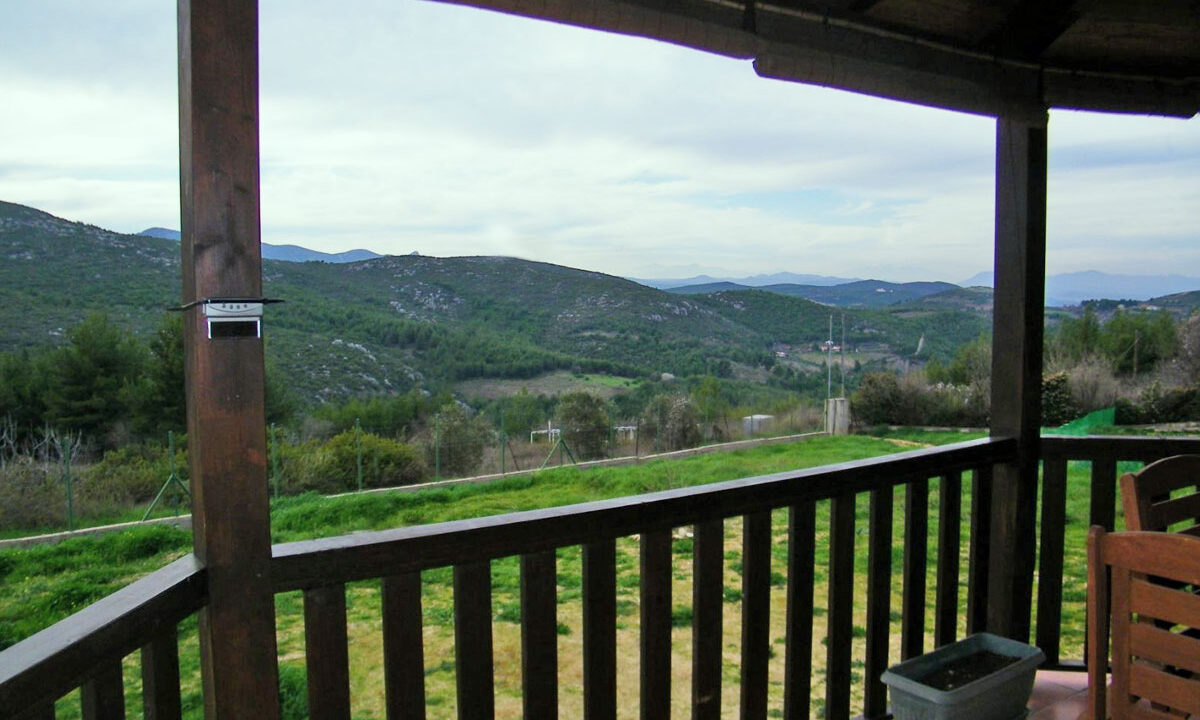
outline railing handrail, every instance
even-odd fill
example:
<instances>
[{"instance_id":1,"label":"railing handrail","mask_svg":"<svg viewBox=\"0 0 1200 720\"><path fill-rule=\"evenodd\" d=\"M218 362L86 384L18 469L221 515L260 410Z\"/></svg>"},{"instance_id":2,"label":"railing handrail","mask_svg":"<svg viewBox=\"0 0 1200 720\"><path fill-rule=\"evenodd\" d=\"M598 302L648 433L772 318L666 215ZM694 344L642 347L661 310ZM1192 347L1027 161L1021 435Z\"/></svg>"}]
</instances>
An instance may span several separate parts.
<instances>
[{"instance_id":1,"label":"railing handrail","mask_svg":"<svg viewBox=\"0 0 1200 720\"><path fill-rule=\"evenodd\" d=\"M164 629L172 628L204 606L207 596L205 571L194 555L189 554L0 652L0 708L26 708L57 699L85 681L97 665L109 660L119 660L149 642Z\"/></svg>"},{"instance_id":2,"label":"railing handrail","mask_svg":"<svg viewBox=\"0 0 1200 720\"><path fill-rule=\"evenodd\" d=\"M373 578L530 553L783 507L805 501L827 499L903 483L910 478L928 477L1006 461L1015 457L1016 441L1011 438L986 438L830 465L586 503L275 545L271 574L276 592Z\"/></svg>"},{"instance_id":3,"label":"railing handrail","mask_svg":"<svg viewBox=\"0 0 1200 720\"><path fill-rule=\"evenodd\" d=\"M1103 458L1150 461L1173 455L1200 453L1200 438L1181 437L1127 436L1122 435L1106 436L1068 436L1042 435L1041 440L1041 457L1087 460Z\"/></svg>"}]
</instances>

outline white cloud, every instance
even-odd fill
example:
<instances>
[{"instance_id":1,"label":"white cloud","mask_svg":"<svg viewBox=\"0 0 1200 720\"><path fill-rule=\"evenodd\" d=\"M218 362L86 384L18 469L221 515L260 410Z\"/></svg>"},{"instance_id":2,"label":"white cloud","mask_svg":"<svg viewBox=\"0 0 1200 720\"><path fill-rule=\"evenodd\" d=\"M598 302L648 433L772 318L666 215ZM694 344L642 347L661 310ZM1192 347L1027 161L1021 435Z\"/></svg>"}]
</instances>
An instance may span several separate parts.
<instances>
[{"instance_id":1,"label":"white cloud","mask_svg":"<svg viewBox=\"0 0 1200 720\"><path fill-rule=\"evenodd\" d=\"M626 275L688 274L698 267L725 274L791 271L901 279L962 279L991 265L994 124L986 119L758 78L748 64L649 41L569 28L444 4L359 0L343 3L261 1L263 239L329 251L363 247L390 253L510 254ZM0 133L22 141L0 145L0 197L124 231L178 223L173 10L150 0L97 4L77 0L17 0L0 35L0 95L13 110L0 114ZM1130 271L1130 261L1200 276L1200 254L1190 251L1200 233L1200 122L1055 112L1051 120L1050 270Z\"/></svg>"}]
</instances>

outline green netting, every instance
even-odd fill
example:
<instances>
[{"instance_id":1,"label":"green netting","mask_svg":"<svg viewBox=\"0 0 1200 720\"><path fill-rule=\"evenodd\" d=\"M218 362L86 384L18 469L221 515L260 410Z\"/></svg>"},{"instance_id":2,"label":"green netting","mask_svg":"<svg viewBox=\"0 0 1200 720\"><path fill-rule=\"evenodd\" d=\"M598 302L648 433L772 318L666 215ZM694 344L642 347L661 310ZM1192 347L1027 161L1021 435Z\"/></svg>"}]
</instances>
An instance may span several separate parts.
<instances>
[{"instance_id":1,"label":"green netting","mask_svg":"<svg viewBox=\"0 0 1200 720\"><path fill-rule=\"evenodd\" d=\"M1115 407L1095 411L1061 426L1052 428L1042 428L1042 434L1051 435L1083 436L1088 435L1092 428L1100 426L1115 426Z\"/></svg>"}]
</instances>

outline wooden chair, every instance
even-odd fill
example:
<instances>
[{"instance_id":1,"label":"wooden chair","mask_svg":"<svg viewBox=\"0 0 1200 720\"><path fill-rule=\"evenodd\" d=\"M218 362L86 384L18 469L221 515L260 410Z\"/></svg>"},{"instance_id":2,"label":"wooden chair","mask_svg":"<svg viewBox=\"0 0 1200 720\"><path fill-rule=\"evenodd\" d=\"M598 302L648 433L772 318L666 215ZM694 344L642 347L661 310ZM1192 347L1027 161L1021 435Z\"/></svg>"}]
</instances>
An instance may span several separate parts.
<instances>
[{"instance_id":1,"label":"wooden chair","mask_svg":"<svg viewBox=\"0 0 1200 720\"><path fill-rule=\"evenodd\" d=\"M1178 455L1163 459L1148 465L1136 473L1127 473L1120 478L1121 495L1127 529L1132 531L1179 532L1200 536L1200 455ZM1187 490L1187 494L1179 495L1179 490Z\"/></svg>"},{"instance_id":2,"label":"wooden chair","mask_svg":"<svg viewBox=\"0 0 1200 720\"><path fill-rule=\"evenodd\" d=\"M1178 720L1182 718L1200 718L1200 640L1180 630L1200 627L1200 597L1192 592L1200 586L1200 537L1174 533L1142 532L1107 533L1101 526L1092 526L1088 540L1088 660L1090 717L1095 719ZM1112 637L1111 698L1105 694L1109 631ZM1159 578L1174 582L1177 586L1158 584ZM1111 601L1111 624L1105 609Z\"/></svg>"}]
</instances>

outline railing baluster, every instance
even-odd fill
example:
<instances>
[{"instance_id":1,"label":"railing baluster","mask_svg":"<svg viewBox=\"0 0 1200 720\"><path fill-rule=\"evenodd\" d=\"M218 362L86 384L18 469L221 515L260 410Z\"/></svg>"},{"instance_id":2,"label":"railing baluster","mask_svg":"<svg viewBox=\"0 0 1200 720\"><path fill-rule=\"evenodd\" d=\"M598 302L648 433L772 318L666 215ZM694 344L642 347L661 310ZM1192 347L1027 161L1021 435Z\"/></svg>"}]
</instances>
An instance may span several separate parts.
<instances>
[{"instance_id":1,"label":"railing baluster","mask_svg":"<svg viewBox=\"0 0 1200 720\"><path fill-rule=\"evenodd\" d=\"M345 586L341 583L304 590L305 643L309 712L312 717L350 720L349 673Z\"/></svg>"},{"instance_id":2,"label":"railing baluster","mask_svg":"<svg viewBox=\"0 0 1200 720\"><path fill-rule=\"evenodd\" d=\"M893 488L889 486L874 490L870 494L867 596L865 674L865 702L864 713L867 718L881 718L887 715L887 690L879 678L889 664L889 650L892 567L893 521L894 507Z\"/></svg>"},{"instance_id":3,"label":"railing baluster","mask_svg":"<svg viewBox=\"0 0 1200 720\"><path fill-rule=\"evenodd\" d=\"M940 477L939 488L938 552L934 645L938 647L954 642L957 638L958 603L959 595L961 523L961 473L951 473Z\"/></svg>"},{"instance_id":4,"label":"railing baluster","mask_svg":"<svg viewBox=\"0 0 1200 720\"><path fill-rule=\"evenodd\" d=\"M851 689L851 642L853 631L854 554L855 494L836 497L831 501L830 564L828 587L828 606L826 714L826 720L848 720Z\"/></svg>"},{"instance_id":5,"label":"railing baluster","mask_svg":"<svg viewBox=\"0 0 1200 720\"><path fill-rule=\"evenodd\" d=\"M584 655L583 662L584 716L586 720L614 720L616 716L616 595L615 572L615 541L608 539L583 545L583 611Z\"/></svg>"},{"instance_id":6,"label":"railing baluster","mask_svg":"<svg viewBox=\"0 0 1200 720\"><path fill-rule=\"evenodd\" d=\"M967 635L983 631L986 627L990 545L991 499L993 472L992 466L988 465L976 469L973 473L972 486L968 583L967 626Z\"/></svg>"},{"instance_id":7,"label":"railing baluster","mask_svg":"<svg viewBox=\"0 0 1200 720\"><path fill-rule=\"evenodd\" d=\"M1047 458L1043 465L1042 508L1038 581L1037 645L1045 654L1049 665L1058 664L1060 656L1061 624L1066 492L1067 462L1065 458Z\"/></svg>"},{"instance_id":8,"label":"railing baluster","mask_svg":"<svg viewBox=\"0 0 1200 720\"><path fill-rule=\"evenodd\" d=\"M144 720L178 720L181 716L181 702L177 626L170 626L164 630L142 648L141 654Z\"/></svg>"},{"instance_id":9,"label":"railing baluster","mask_svg":"<svg viewBox=\"0 0 1200 720\"><path fill-rule=\"evenodd\" d=\"M810 716L812 659L814 586L815 503L810 501L789 508L786 639L784 694L784 716L786 720L805 720Z\"/></svg>"},{"instance_id":10,"label":"railing baluster","mask_svg":"<svg viewBox=\"0 0 1200 720\"><path fill-rule=\"evenodd\" d=\"M125 713L124 690L121 660L110 660L98 665L94 675L81 686L81 703L83 720L123 720Z\"/></svg>"},{"instance_id":11,"label":"railing baluster","mask_svg":"<svg viewBox=\"0 0 1200 720\"><path fill-rule=\"evenodd\" d=\"M901 659L906 660L924 653L925 612L926 608L926 581L928 538L928 480L919 478L905 486L905 525L901 635Z\"/></svg>"},{"instance_id":12,"label":"railing baluster","mask_svg":"<svg viewBox=\"0 0 1200 720\"><path fill-rule=\"evenodd\" d=\"M456 674L458 701L458 717L462 720L492 720L495 712L494 692L491 578L490 562L483 562L454 566L455 642Z\"/></svg>"},{"instance_id":13,"label":"railing baluster","mask_svg":"<svg viewBox=\"0 0 1200 720\"><path fill-rule=\"evenodd\" d=\"M741 653L741 688L740 707L742 720L765 720L767 714L768 668L770 633L770 567L771 515L769 511L764 511L744 517L742 559L743 571Z\"/></svg>"},{"instance_id":14,"label":"railing baluster","mask_svg":"<svg viewBox=\"0 0 1200 720\"><path fill-rule=\"evenodd\" d=\"M721 711L722 615L723 591L723 523L720 519L698 523L695 527L693 569L693 637L692 720L719 720Z\"/></svg>"},{"instance_id":15,"label":"railing baluster","mask_svg":"<svg viewBox=\"0 0 1200 720\"><path fill-rule=\"evenodd\" d=\"M521 556L521 631L523 716L527 718L543 718L554 720L558 714L557 600L556 557L553 550Z\"/></svg>"},{"instance_id":16,"label":"railing baluster","mask_svg":"<svg viewBox=\"0 0 1200 720\"><path fill-rule=\"evenodd\" d=\"M1092 465L1091 499L1090 508L1090 525L1100 525L1110 532L1114 530L1115 518L1116 488L1116 459L1111 456L1093 458Z\"/></svg>"},{"instance_id":17,"label":"railing baluster","mask_svg":"<svg viewBox=\"0 0 1200 720\"><path fill-rule=\"evenodd\" d=\"M671 533L667 529L643 533L641 537L640 569L641 591L641 688L641 720L656 720L670 717L671 695L671 620L672 584Z\"/></svg>"},{"instance_id":18,"label":"railing baluster","mask_svg":"<svg viewBox=\"0 0 1200 720\"><path fill-rule=\"evenodd\" d=\"M420 574L415 573L383 577L381 595L386 711L388 720L424 720L426 716L425 699L421 590Z\"/></svg>"}]
</instances>

